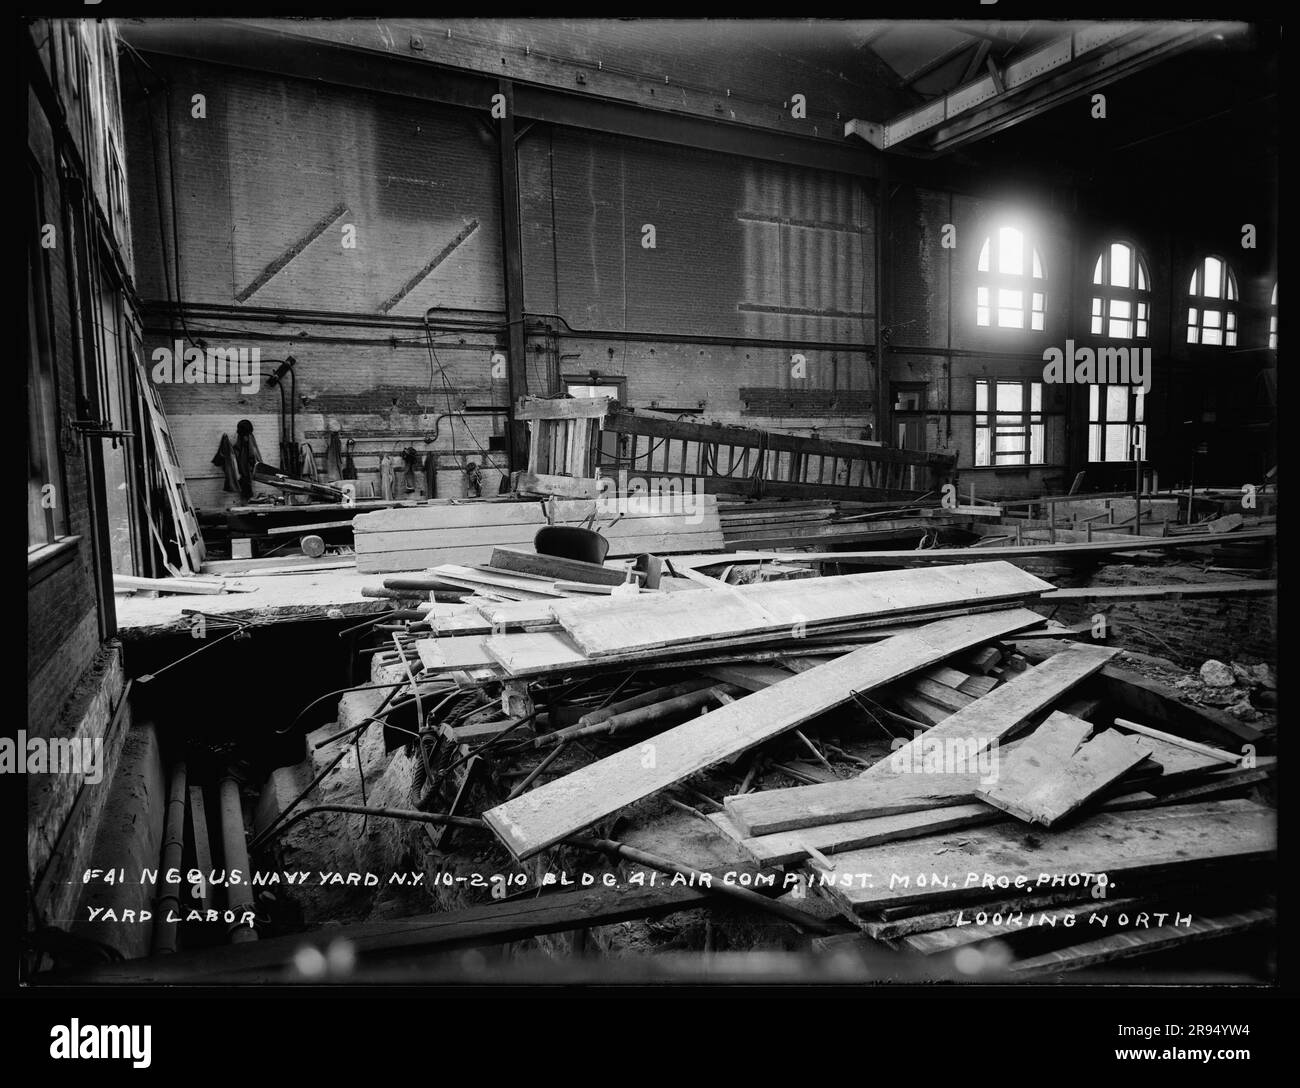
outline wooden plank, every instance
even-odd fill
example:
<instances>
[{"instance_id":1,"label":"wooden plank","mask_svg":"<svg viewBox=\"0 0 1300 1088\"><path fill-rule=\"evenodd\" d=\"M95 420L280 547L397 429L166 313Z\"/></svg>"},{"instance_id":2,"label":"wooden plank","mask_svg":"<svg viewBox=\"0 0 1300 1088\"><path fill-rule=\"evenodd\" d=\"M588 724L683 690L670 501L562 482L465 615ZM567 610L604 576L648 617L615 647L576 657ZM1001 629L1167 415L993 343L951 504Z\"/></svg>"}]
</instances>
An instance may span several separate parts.
<instances>
[{"instance_id":1,"label":"wooden plank","mask_svg":"<svg viewBox=\"0 0 1300 1088\"><path fill-rule=\"evenodd\" d=\"M952 548L897 552L883 551L803 552L795 556L778 552L766 554L770 558L796 558L800 561L839 562L868 562L876 565L906 567L921 564L969 561L977 556L1012 561L1022 558L1120 555L1140 551L1217 546L1224 544L1222 535L1199 534L1193 536L1171 537L1130 537L1128 541L1109 541L1074 544L1050 544L970 549ZM1276 535L1276 528L1261 528L1232 533L1232 542L1273 539Z\"/></svg>"},{"instance_id":2,"label":"wooden plank","mask_svg":"<svg viewBox=\"0 0 1300 1088\"><path fill-rule=\"evenodd\" d=\"M1276 850L1276 814L1267 807L1240 799L1113 813L1099 813L1046 838L1012 822L835 855L835 868L824 883L829 893L848 909L861 913L909 903L941 902L979 896L984 876L1025 879L1030 889L1047 885L1058 876L1105 873L1112 880L1157 871L1177 874L1207 863L1242 862L1268 857Z\"/></svg>"},{"instance_id":3,"label":"wooden plank","mask_svg":"<svg viewBox=\"0 0 1300 1088\"><path fill-rule=\"evenodd\" d=\"M201 949L107 965L64 977L64 981L88 984L140 984L213 980L283 982L295 955L306 945L325 950L332 941L346 940L368 961L380 961L385 956L407 957L429 951L494 945L544 934L635 919L654 918L717 901L716 891L672 883L664 876L652 886L599 887L522 897L459 910L385 921L326 926L317 930L238 945ZM721 880L725 869L714 873Z\"/></svg>"},{"instance_id":4,"label":"wooden plank","mask_svg":"<svg viewBox=\"0 0 1300 1088\"><path fill-rule=\"evenodd\" d=\"M495 660L484 647L484 638L476 636L423 639L417 640L416 648L424 668L431 671L441 672L457 669L470 669L496 664Z\"/></svg>"},{"instance_id":5,"label":"wooden plank","mask_svg":"<svg viewBox=\"0 0 1300 1088\"><path fill-rule=\"evenodd\" d=\"M1159 904L1162 897L1154 894L1116 899L1093 900L1065 905L1052 910L1038 911L1012 907L1009 911L992 912L981 906L977 912L987 915L998 913L1005 919L999 924L993 922L979 923L963 910L958 910L954 926L906 936L899 942L903 947L923 955L943 954L989 940L1009 940L1021 935L1064 926L1067 922L1082 923L1078 927L1081 932L1087 932L1091 916L1108 917L1115 913L1133 914Z\"/></svg>"},{"instance_id":6,"label":"wooden plank","mask_svg":"<svg viewBox=\"0 0 1300 1088\"><path fill-rule=\"evenodd\" d=\"M1114 723L1117 728L1160 742L1164 745L1170 745L1184 749L1206 759L1239 767L1242 761L1241 755L1232 753L1149 727L1117 716Z\"/></svg>"},{"instance_id":7,"label":"wooden plank","mask_svg":"<svg viewBox=\"0 0 1300 1088\"><path fill-rule=\"evenodd\" d=\"M1058 711L1052 714L1004 763L995 784L977 790L977 797L1027 822L1052 826L1129 772L1151 755L1151 747L1110 729L1085 743L1093 728L1090 723Z\"/></svg>"},{"instance_id":8,"label":"wooden plank","mask_svg":"<svg viewBox=\"0 0 1300 1088\"><path fill-rule=\"evenodd\" d=\"M993 603L1036 595L1049 584L1009 564L970 564L934 570L845 575L787 583L775 582L712 589L707 604L698 594L688 598L664 598L652 603L611 601L606 607L572 614L564 603L556 606L553 614L583 650L593 657L785 628L801 631L827 620L878 619L961 603Z\"/></svg>"},{"instance_id":9,"label":"wooden plank","mask_svg":"<svg viewBox=\"0 0 1300 1088\"><path fill-rule=\"evenodd\" d=\"M489 566L504 571L516 571L572 581L577 581L600 585L617 585L626 580L626 572L619 568L503 547L493 548ZM643 576L638 572L635 576L640 580Z\"/></svg>"},{"instance_id":10,"label":"wooden plank","mask_svg":"<svg viewBox=\"0 0 1300 1088\"><path fill-rule=\"evenodd\" d=\"M861 649L738 700L659 735L647 746L637 744L485 812L484 820L517 859L527 858L585 827L692 774L737 755L852 698L854 692L869 690L940 661L953 653L1037 622L1037 615L1023 608L982 615L943 620Z\"/></svg>"},{"instance_id":11,"label":"wooden plank","mask_svg":"<svg viewBox=\"0 0 1300 1088\"><path fill-rule=\"evenodd\" d=\"M728 813L752 836L865 818L897 810L899 796L939 794L948 779L948 804L973 800L972 774L957 773L955 760L946 760L940 773L926 772L926 766L935 767L935 753L946 753L949 743L966 768L989 747L1009 739L1035 715L1056 701L1063 693L1101 668L1117 651L1081 645L1056 655L1014 683L1004 685L933 727L855 779L823 785L769 791L723 799ZM922 785L913 784L916 779L928 780ZM1050 672L1042 671L1059 662Z\"/></svg>"},{"instance_id":12,"label":"wooden plank","mask_svg":"<svg viewBox=\"0 0 1300 1088\"><path fill-rule=\"evenodd\" d=\"M188 794L192 833L194 843L196 868L203 874L213 873L212 856L203 787L192 785L188 787ZM201 903L207 904L214 898L206 874L203 883L203 894L198 897Z\"/></svg>"},{"instance_id":13,"label":"wooden plank","mask_svg":"<svg viewBox=\"0 0 1300 1088\"><path fill-rule=\"evenodd\" d=\"M952 713L974 702L974 697L957 691L949 686L921 676L912 683L911 688L916 693Z\"/></svg>"},{"instance_id":14,"label":"wooden plank","mask_svg":"<svg viewBox=\"0 0 1300 1088\"><path fill-rule=\"evenodd\" d=\"M484 649L491 663L502 666L511 677L524 677L546 672L569 665L589 664L588 659L563 632L526 632L502 636L494 636L484 640Z\"/></svg>"},{"instance_id":15,"label":"wooden plank","mask_svg":"<svg viewBox=\"0 0 1300 1088\"><path fill-rule=\"evenodd\" d=\"M559 398L523 397L515 410L515 418L521 420L544 420L597 419L607 415L614 398L607 396L597 397Z\"/></svg>"},{"instance_id":16,"label":"wooden plank","mask_svg":"<svg viewBox=\"0 0 1300 1088\"><path fill-rule=\"evenodd\" d=\"M960 690L960 687L972 678L970 675L945 665L926 670L919 675L924 678L946 686L954 690Z\"/></svg>"},{"instance_id":17,"label":"wooden plank","mask_svg":"<svg viewBox=\"0 0 1300 1088\"><path fill-rule=\"evenodd\" d=\"M998 686L999 681L994 677L982 675L968 677L958 690L965 694L978 698L987 694Z\"/></svg>"},{"instance_id":18,"label":"wooden plank","mask_svg":"<svg viewBox=\"0 0 1300 1088\"><path fill-rule=\"evenodd\" d=\"M1150 599L1173 600L1223 596L1233 597L1259 595L1277 596L1277 580L1243 579L1229 582L1157 585L1153 586L1112 586L1085 588L1059 589L1044 594L1042 600L1053 602L1062 602L1076 600L1141 600Z\"/></svg>"},{"instance_id":19,"label":"wooden plank","mask_svg":"<svg viewBox=\"0 0 1300 1088\"><path fill-rule=\"evenodd\" d=\"M1045 975L1075 970L1128 957L1147 954L1196 942L1219 938L1276 924L1276 912L1270 908L1256 908L1247 911L1218 915L1211 918L1193 918L1190 925L1131 930L1110 935L1011 963L1007 970L1019 977Z\"/></svg>"},{"instance_id":20,"label":"wooden plank","mask_svg":"<svg viewBox=\"0 0 1300 1088\"><path fill-rule=\"evenodd\" d=\"M920 806L860 820L827 824L764 835L750 836L727 812L710 814L709 819L725 834L755 859L766 859L763 864L784 865L799 861L808 856L810 847L826 855L939 833L946 830L1004 821L1005 815L983 803L946 804L931 796L922 800ZM972 785L979 784L972 775Z\"/></svg>"}]
</instances>

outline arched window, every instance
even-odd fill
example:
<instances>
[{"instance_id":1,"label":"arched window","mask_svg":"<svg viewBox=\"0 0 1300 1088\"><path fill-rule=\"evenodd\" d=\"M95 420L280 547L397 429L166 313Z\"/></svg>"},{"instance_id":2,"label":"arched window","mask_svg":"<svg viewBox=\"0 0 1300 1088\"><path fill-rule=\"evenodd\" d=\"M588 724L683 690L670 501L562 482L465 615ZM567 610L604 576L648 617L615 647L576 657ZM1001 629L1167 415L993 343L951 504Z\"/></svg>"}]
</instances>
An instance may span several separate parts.
<instances>
[{"instance_id":1,"label":"arched window","mask_svg":"<svg viewBox=\"0 0 1300 1088\"><path fill-rule=\"evenodd\" d=\"M1135 247L1116 241L1105 248L1097 258L1092 280L1094 287L1091 315L1091 334L1116 339L1144 339L1148 337L1149 321L1150 287L1145 262Z\"/></svg>"},{"instance_id":2,"label":"arched window","mask_svg":"<svg viewBox=\"0 0 1300 1088\"><path fill-rule=\"evenodd\" d=\"M1276 282L1271 293L1270 305L1271 309L1269 321L1269 330L1268 345L1270 350L1276 350L1278 341L1278 287Z\"/></svg>"},{"instance_id":3,"label":"arched window","mask_svg":"<svg viewBox=\"0 0 1300 1088\"><path fill-rule=\"evenodd\" d=\"M1193 344L1234 347L1237 342L1237 317L1235 304L1238 298L1235 276L1225 261L1216 256L1207 256L1194 272L1189 287L1189 308L1187 342Z\"/></svg>"},{"instance_id":4,"label":"arched window","mask_svg":"<svg viewBox=\"0 0 1300 1088\"><path fill-rule=\"evenodd\" d=\"M1013 227L1003 227L985 241L979 254L976 308L977 326L1043 331L1045 318L1045 279L1042 262L1037 249L1028 243L1023 232Z\"/></svg>"}]
</instances>

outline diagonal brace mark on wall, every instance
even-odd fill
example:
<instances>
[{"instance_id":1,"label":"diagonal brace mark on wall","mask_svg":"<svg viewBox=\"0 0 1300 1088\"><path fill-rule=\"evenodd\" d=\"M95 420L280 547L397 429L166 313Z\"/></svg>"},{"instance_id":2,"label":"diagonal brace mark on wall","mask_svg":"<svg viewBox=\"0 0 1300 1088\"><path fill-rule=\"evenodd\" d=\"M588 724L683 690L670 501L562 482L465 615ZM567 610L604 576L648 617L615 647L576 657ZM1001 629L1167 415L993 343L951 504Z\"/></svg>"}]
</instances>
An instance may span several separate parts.
<instances>
[{"instance_id":1,"label":"diagonal brace mark on wall","mask_svg":"<svg viewBox=\"0 0 1300 1088\"><path fill-rule=\"evenodd\" d=\"M236 302L244 303L264 286L289 263L300 254L327 229L348 211L346 203L339 203L315 224L307 234L264 268L262 272L246 287L235 295Z\"/></svg>"},{"instance_id":2,"label":"diagonal brace mark on wall","mask_svg":"<svg viewBox=\"0 0 1300 1088\"><path fill-rule=\"evenodd\" d=\"M417 272L392 296L378 307L378 313L387 313L442 263L477 230L479 223L478 219L473 219L423 267Z\"/></svg>"}]
</instances>

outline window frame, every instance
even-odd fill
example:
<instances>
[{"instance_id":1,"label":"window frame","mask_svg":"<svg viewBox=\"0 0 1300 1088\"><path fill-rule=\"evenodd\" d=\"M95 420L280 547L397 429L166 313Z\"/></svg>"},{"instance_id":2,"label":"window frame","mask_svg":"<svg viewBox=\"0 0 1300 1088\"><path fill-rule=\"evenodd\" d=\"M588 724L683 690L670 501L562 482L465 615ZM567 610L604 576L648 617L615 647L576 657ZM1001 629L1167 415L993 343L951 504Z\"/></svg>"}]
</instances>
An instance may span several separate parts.
<instances>
[{"instance_id":1,"label":"window frame","mask_svg":"<svg viewBox=\"0 0 1300 1088\"><path fill-rule=\"evenodd\" d=\"M1269 314L1268 345L1269 350L1276 352L1278 344L1278 282L1275 281L1270 295Z\"/></svg>"},{"instance_id":2,"label":"window frame","mask_svg":"<svg viewBox=\"0 0 1300 1088\"><path fill-rule=\"evenodd\" d=\"M1044 385L1041 379L1023 378L981 377L975 379L975 403L972 466L976 468L1028 469L1047 465L1046 414L1043 407ZM1020 411L999 411L997 405L998 388L1005 385L1021 387ZM1000 450L996 449L998 438L1021 437L1022 450ZM980 386L986 386L983 411L980 407ZM1018 417L1020 424L1003 425L1003 419ZM985 461L980 460L981 431L984 438ZM1022 460L1000 460L1003 456L1021 455ZM1036 438L1039 449L1035 451Z\"/></svg>"},{"instance_id":3,"label":"window frame","mask_svg":"<svg viewBox=\"0 0 1300 1088\"><path fill-rule=\"evenodd\" d=\"M1129 385L1097 383L1090 385L1087 426L1087 464L1133 464L1133 432L1136 427L1140 437L1139 447L1143 452L1142 460L1147 460L1148 422L1145 418L1145 394L1141 385ZM1107 427L1124 426L1128 432L1126 443L1126 457L1112 458L1106 456ZM1109 417L1110 398L1102 390L1123 389L1129 391L1125 401L1125 417L1113 420ZM1096 449L1101 455L1094 458L1094 433L1096 437Z\"/></svg>"},{"instance_id":4,"label":"window frame","mask_svg":"<svg viewBox=\"0 0 1300 1088\"><path fill-rule=\"evenodd\" d=\"M1234 271L1225 257L1218 253L1207 253L1195 264L1188 290L1187 344L1194 347L1233 348L1238 347L1240 295ZM1220 279L1222 294L1213 296L1203 293L1205 267L1210 260L1218 261L1221 269ZM1216 333L1221 337L1219 343L1206 343L1204 334L1208 331ZM1215 325L1206 325L1206 313L1215 313L1221 322Z\"/></svg>"},{"instance_id":5,"label":"window frame","mask_svg":"<svg viewBox=\"0 0 1300 1088\"><path fill-rule=\"evenodd\" d=\"M70 539L70 524L62 452L58 446L61 414L52 281L49 253L40 243L41 226L47 221L45 194L39 167L29 152L26 161L34 217L28 235L28 269L30 293L24 336L27 360L29 453L29 488L32 482L31 469L37 468L43 486L54 485L58 498L54 508L44 507L39 524L42 540L32 544L33 525L29 509L28 563L38 561L52 549ZM40 464L32 464L32 454Z\"/></svg>"},{"instance_id":6,"label":"window frame","mask_svg":"<svg viewBox=\"0 0 1300 1088\"><path fill-rule=\"evenodd\" d=\"M976 328L1002 332L1045 333L1047 283L1046 266L1031 230L1013 223L1000 223L987 234L978 252L976 264L975 321ZM1002 235L1004 231L1014 231L1019 234L1022 244L1022 270L1020 274L1002 272L1000 268L1002 253ZM1004 305L1002 293L1017 290L1021 295L1019 307ZM1020 315L1021 324L1003 324L1002 314L1013 311ZM996 291L998 305L993 305ZM981 267L987 261L988 269Z\"/></svg>"},{"instance_id":7,"label":"window frame","mask_svg":"<svg viewBox=\"0 0 1300 1088\"><path fill-rule=\"evenodd\" d=\"M1152 285L1149 268L1140 248L1128 238L1118 237L1107 241L1094 262L1091 282L1090 335L1104 339L1142 342L1150 340ZM1128 250L1130 257L1129 287L1112 284L1114 248L1121 245ZM1112 324L1117 321L1127 321L1131 330L1128 336L1112 332ZM1117 302L1128 303L1129 316L1116 315L1113 311ZM1100 269L1101 281L1096 280Z\"/></svg>"}]
</instances>

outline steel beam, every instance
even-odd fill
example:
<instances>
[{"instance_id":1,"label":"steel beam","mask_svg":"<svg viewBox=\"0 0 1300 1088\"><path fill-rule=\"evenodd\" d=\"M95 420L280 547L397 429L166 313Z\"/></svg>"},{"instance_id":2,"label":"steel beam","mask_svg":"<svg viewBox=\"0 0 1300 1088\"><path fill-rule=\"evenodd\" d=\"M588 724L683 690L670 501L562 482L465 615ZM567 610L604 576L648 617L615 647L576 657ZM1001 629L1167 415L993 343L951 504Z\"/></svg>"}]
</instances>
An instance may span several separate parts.
<instances>
[{"instance_id":1,"label":"steel beam","mask_svg":"<svg viewBox=\"0 0 1300 1088\"><path fill-rule=\"evenodd\" d=\"M215 21L203 23L166 22L122 25L122 38L141 52L328 83L350 88L487 111L498 86L496 77L431 61L427 56L377 52L349 44L289 36L273 27ZM750 125L720 115L708 117L622 101L558 87L514 82L517 116L570 127L770 161L872 177L878 173L878 158L870 148L828 134L816 137Z\"/></svg>"},{"instance_id":2,"label":"steel beam","mask_svg":"<svg viewBox=\"0 0 1300 1088\"><path fill-rule=\"evenodd\" d=\"M858 136L879 149L890 150L915 140L915 150L946 151L1006 128L1052 108L1066 100L1096 90L1215 36L1222 38L1240 28L1228 23L1190 23L1163 25L1106 23L1085 27L1051 42L936 100L881 125L854 119L845 124L845 134Z\"/></svg>"}]
</instances>

